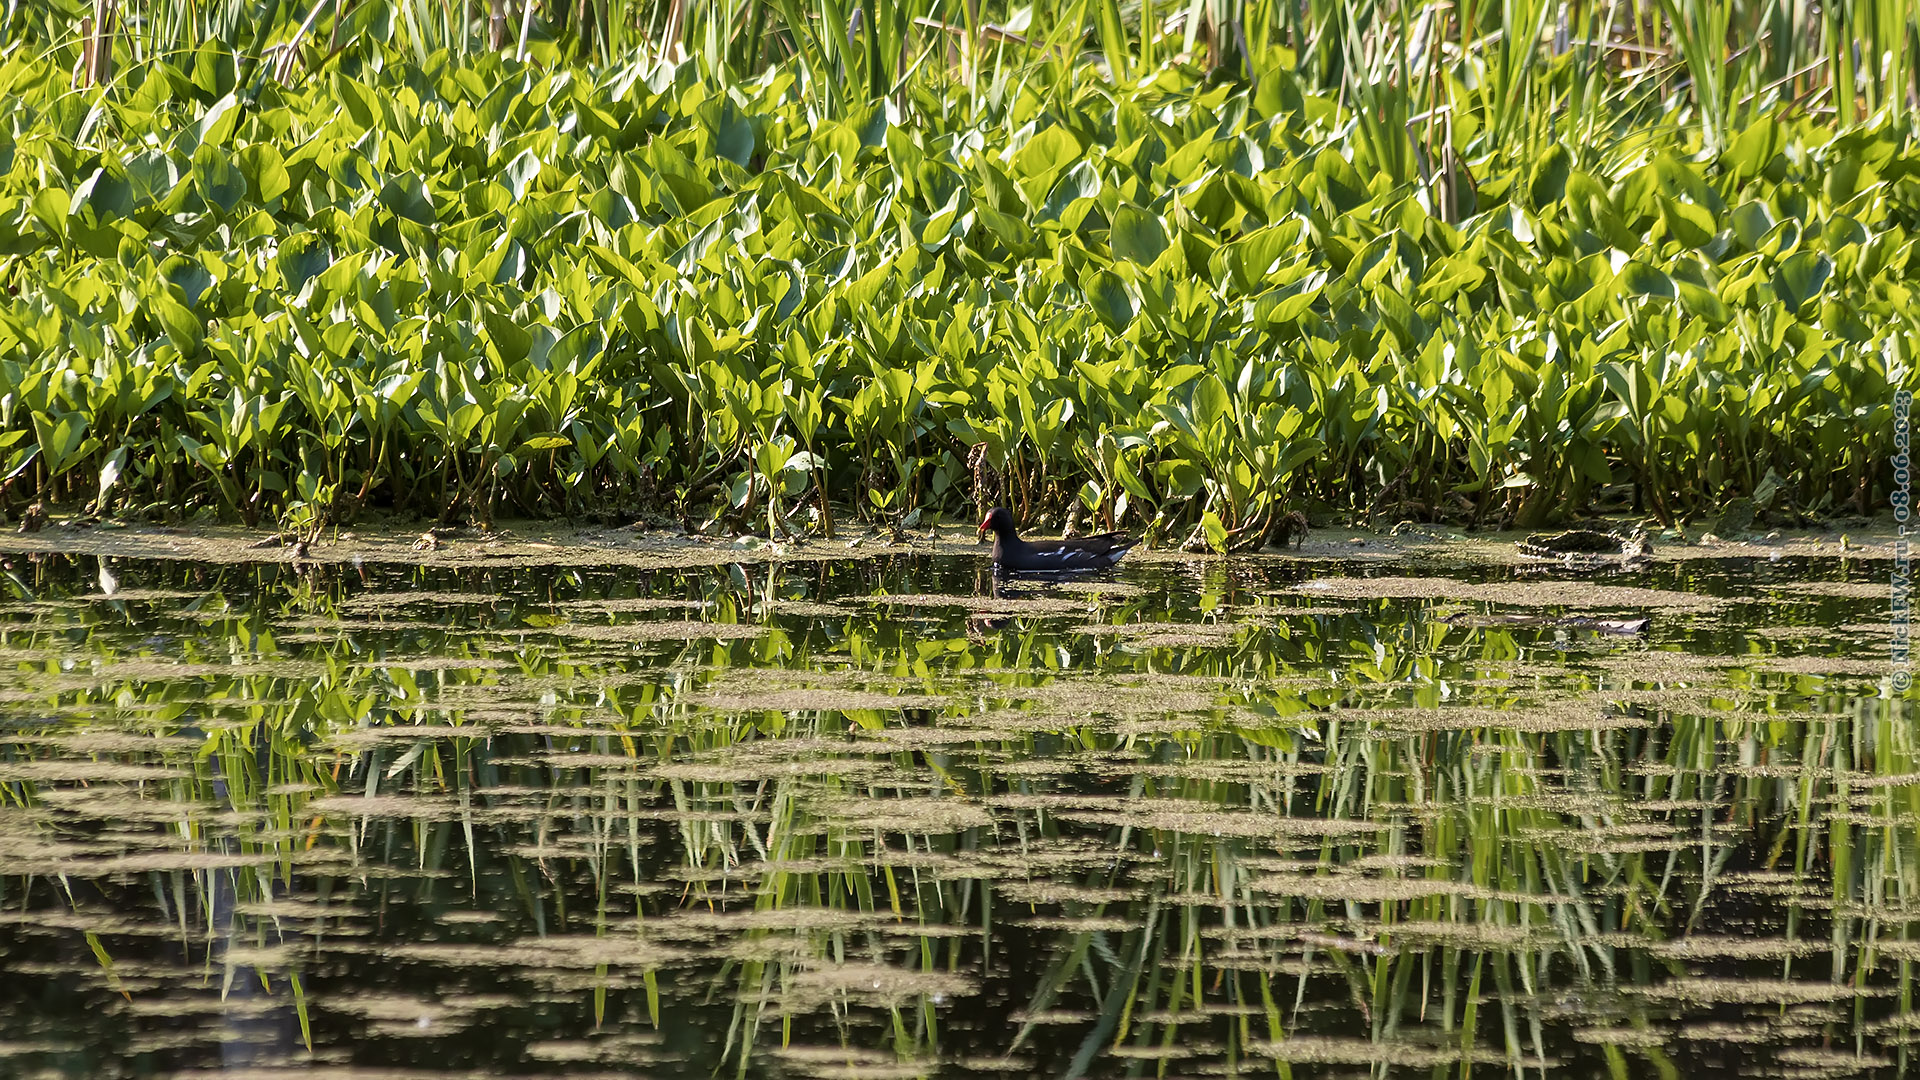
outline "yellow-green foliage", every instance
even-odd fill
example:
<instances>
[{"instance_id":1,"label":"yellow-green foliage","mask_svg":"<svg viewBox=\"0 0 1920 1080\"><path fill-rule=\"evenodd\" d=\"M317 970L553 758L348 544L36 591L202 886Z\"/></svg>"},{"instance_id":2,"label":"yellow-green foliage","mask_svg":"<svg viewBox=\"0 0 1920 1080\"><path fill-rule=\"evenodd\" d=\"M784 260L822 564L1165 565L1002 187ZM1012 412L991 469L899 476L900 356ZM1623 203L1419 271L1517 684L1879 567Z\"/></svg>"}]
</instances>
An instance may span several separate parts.
<instances>
[{"instance_id":1,"label":"yellow-green foliage","mask_svg":"<svg viewBox=\"0 0 1920 1080\"><path fill-rule=\"evenodd\" d=\"M825 112L807 70L782 68L724 86L682 67L601 69L494 54L367 48L285 86L212 43L177 63L124 63L105 89L79 88L58 59L15 48L0 68L0 469L14 507L35 496L125 508L198 506L309 523L371 503L419 511L574 513L606 507L680 506L778 530L817 488L872 515L971 505L974 469L1030 511L1081 501L1091 515L1178 538L1199 524L1218 547L1256 541L1285 510L1408 503L1414 513L1536 520L1610 497L1667 517L1736 493L1807 513L1883 504L1894 388L1914 385L1910 275L1918 161L1893 121L1834 130L1799 115L1762 115L1715 142L1698 123L1663 122L1496 143L1466 114L1442 146L1403 122L1407 103L1340 102L1277 68L1254 89L1169 62L1119 89L1092 71L968 90L936 73L913 77L887 104Z\"/></svg>"}]
</instances>

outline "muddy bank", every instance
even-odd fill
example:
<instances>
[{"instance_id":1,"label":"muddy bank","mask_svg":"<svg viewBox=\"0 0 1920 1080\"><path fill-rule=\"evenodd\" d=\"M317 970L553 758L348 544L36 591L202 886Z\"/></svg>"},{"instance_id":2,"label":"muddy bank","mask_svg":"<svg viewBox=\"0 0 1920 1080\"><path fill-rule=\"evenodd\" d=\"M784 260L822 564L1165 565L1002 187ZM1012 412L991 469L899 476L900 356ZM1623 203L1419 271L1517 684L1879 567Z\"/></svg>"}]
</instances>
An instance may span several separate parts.
<instances>
[{"instance_id":1,"label":"muddy bank","mask_svg":"<svg viewBox=\"0 0 1920 1080\"><path fill-rule=\"evenodd\" d=\"M728 539L688 535L679 531L544 521L502 521L493 532L471 529L423 531L418 523L371 524L327 533L318 543L302 548L276 542L274 533L235 526L165 526L108 522L89 524L57 518L39 532L0 532L0 553L51 553L132 558L182 559L224 564L308 561L319 563L378 563L427 566L564 566L663 569L740 564L864 559L907 554L988 557L990 547L977 542L975 530L965 523L918 531L897 542L883 534L848 531L838 539L772 543L755 537ZM1239 563L1332 559L1410 565L1542 565L1516 551L1524 530L1467 534L1440 527L1403 527L1397 530L1323 529L1313 531L1302 546L1229 557ZM1780 531L1745 540L1721 540L1708 535L1689 540L1657 539L1651 558L1657 562L1827 556L1888 560L1895 558L1896 529L1891 520L1858 529ZM1209 562L1220 556L1136 549L1127 562Z\"/></svg>"}]
</instances>

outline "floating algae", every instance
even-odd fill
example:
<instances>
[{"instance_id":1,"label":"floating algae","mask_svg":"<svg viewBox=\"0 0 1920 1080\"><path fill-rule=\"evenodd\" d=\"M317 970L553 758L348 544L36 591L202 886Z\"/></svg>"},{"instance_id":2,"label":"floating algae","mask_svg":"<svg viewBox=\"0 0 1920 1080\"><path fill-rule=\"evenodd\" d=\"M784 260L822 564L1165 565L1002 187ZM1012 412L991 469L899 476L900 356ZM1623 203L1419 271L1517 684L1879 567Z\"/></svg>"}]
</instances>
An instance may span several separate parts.
<instances>
[{"instance_id":1,"label":"floating algae","mask_svg":"<svg viewBox=\"0 0 1920 1080\"><path fill-rule=\"evenodd\" d=\"M564 624L547 629L542 633L594 642L627 643L710 640L725 640L761 637L768 631L765 627L751 624L683 620L651 620L604 624Z\"/></svg>"},{"instance_id":2,"label":"floating algae","mask_svg":"<svg viewBox=\"0 0 1920 1080\"><path fill-rule=\"evenodd\" d=\"M465 606L481 606L490 607L506 601L501 594L423 590L410 590L405 592L365 592L341 600L335 606L338 611L349 613L372 613L411 607L425 607L437 609Z\"/></svg>"},{"instance_id":3,"label":"floating algae","mask_svg":"<svg viewBox=\"0 0 1920 1080\"><path fill-rule=\"evenodd\" d=\"M976 991L976 980L963 974L870 963L851 962L845 963L808 965L793 973L786 984L782 1005L790 1009L812 1009L830 1002L851 1000L874 1004L895 1004L917 998L950 998L968 995Z\"/></svg>"},{"instance_id":4,"label":"floating algae","mask_svg":"<svg viewBox=\"0 0 1920 1080\"><path fill-rule=\"evenodd\" d=\"M1769 586L1770 590L1790 596L1825 597L1882 601L1890 597L1890 583L1886 580L1864 581L1840 581L1808 580L1794 582L1774 583Z\"/></svg>"},{"instance_id":5,"label":"floating algae","mask_svg":"<svg viewBox=\"0 0 1920 1080\"><path fill-rule=\"evenodd\" d=\"M1339 874L1335 875L1269 875L1253 879L1247 887L1257 892L1305 900L1331 901L1341 903L1389 903L1444 896L1471 898L1488 896L1485 890L1471 883L1441 878L1409 877L1380 877Z\"/></svg>"},{"instance_id":6,"label":"floating algae","mask_svg":"<svg viewBox=\"0 0 1920 1080\"><path fill-rule=\"evenodd\" d=\"M1294 587L1299 594L1353 600L1453 600L1525 607L1558 607L1572 610L1619 609L1682 611L1713 611L1727 603L1720 598L1684 591L1563 581L1473 582L1444 577L1358 577L1315 579Z\"/></svg>"},{"instance_id":7,"label":"floating algae","mask_svg":"<svg viewBox=\"0 0 1920 1080\"><path fill-rule=\"evenodd\" d=\"M1652 1048L1665 1046L1671 1039L1670 1034L1662 1030L1651 1028L1613 1027L1575 1028L1571 1033L1573 1038L1582 1043L1637 1048Z\"/></svg>"},{"instance_id":8,"label":"floating algae","mask_svg":"<svg viewBox=\"0 0 1920 1080\"><path fill-rule=\"evenodd\" d=\"M1650 727L1652 723L1648 718L1611 710L1575 699L1542 703L1536 706L1495 710L1466 707L1448 707L1428 709L1343 710L1329 715L1329 719L1375 724L1394 732L1407 733L1493 729L1532 733L1597 732Z\"/></svg>"},{"instance_id":9,"label":"floating algae","mask_svg":"<svg viewBox=\"0 0 1920 1080\"><path fill-rule=\"evenodd\" d=\"M727 712L769 711L787 713L814 711L837 712L865 711L888 712L905 709L927 709L943 707L952 699L942 696L886 693L869 691L795 688L786 690L776 689L760 693L712 693L687 695L676 699L682 703Z\"/></svg>"},{"instance_id":10,"label":"floating algae","mask_svg":"<svg viewBox=\"0 0 1920 1080\"><path fill-rule=\"evenodd\" d=\"M699 611L711 606L707 601L684 599L644 597L628 597L624 598L599 598L558 601L551 606L556 610L570 614L583 613L597 614L604 613L623 613L673 611Z\"/></svg>"},{"instance_id":11,"label":"floating algae","mask_svg":"<svg viewBox=\"0 0 1920 1080\"><path fill-rule=\"evenodd\" d=\"M1775 978L1734 979L1701 976L1669 979L1650 986L1626 987L1627 992L1660 1001L1681 1002L1694 1005L1733 1004L1783 1005L1832 1002L1877 996L1885 991L1852 987L1848 985Z\"/></svg>"},{"instance_id":12,"label":"floating algae","mask_svg":"<svg viewBox=\"0 0 1920 1080\"><path fill-rule=\"evenodd\" d=\"M1254 1053L1280 1061L1305 1064L1379 1065L1403 1068L1429 1069L1476 1062L1504 1061L1504 1056L1470 1047L1425 1045L1409 1040L1381 1041L1320 1036L1297 1036L1286 1040L1257 1043L1250 1047Z\"/></svg>"},{"instance_id":13,"label":"floating algae","mask_svg":"<svg viewBox=\"0 0 1920 1080\"><path fill-rule=\"evenodd\" d=\"M1070 596L1032 597L1013 596L980 596L931 593L906 593L870 597L865 600L868 605L895 608L960 609L975 613L1005 615L1060 615L1085 614L1094 603L1094 597L1075 598Z\"/></svg>"}]
</instances>

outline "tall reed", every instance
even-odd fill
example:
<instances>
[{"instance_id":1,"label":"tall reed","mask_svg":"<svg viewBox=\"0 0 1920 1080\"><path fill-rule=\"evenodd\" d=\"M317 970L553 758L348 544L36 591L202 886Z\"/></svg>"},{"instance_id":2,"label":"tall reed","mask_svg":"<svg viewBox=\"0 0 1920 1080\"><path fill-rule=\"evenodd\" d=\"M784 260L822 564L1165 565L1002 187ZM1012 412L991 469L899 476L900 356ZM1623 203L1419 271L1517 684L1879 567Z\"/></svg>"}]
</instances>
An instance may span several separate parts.
<instances>
[{"instance_id":1,"label":"tall reed","mask_svg":"<svg viewBox=\"0 0 1920 1080\"><path fill-rule=\"evenodd\" d=\"M1594 123L1632 111L1682 110L1719 140L1763 110L1787 104L1846 124L1883 111L1904 120L1916 102L1916 0L1869 0L1822 4L1799 0L1097 0L1024 5L1008 0L180 0L14 0L4 12L4 40L80 60L104 34L114 53L129 60L189 55L211 41L266 57L292 51L309 70L366 44L403 45L421 55L551 47L553 57L606 65L691 61L717 80L747 79L789 61L809 72L809 92L824 104L866 101L897 93L910 81L956 76L1004 92L1094 78L1128 81L1175 57L1253 80L1284 69L1310 89L1359 104L1386 90L1410 104L1398 121L1418 127L1475 117L1502 146L1538 150L1554 137L1548 118L1569 111L1571 123Z\"/></svg>"}]
</instances>

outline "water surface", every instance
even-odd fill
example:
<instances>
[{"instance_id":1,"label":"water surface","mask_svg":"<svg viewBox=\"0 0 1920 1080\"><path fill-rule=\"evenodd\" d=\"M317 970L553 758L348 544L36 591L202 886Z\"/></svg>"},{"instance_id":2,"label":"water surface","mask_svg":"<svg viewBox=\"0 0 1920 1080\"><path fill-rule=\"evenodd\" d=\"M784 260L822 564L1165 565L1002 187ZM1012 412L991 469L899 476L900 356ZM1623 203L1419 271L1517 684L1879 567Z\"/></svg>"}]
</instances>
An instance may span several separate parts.
<instances>
[{"instance_id":1,"label":"water surface","mask_svg":"<svg viewBox=\"0 0 1920 1080\"><path fill-rule=\"evenodd\" d=\"M1324 561L1136 563L1109 579L995 592L976 557L908 557L673 572L289 567L14 557L0 586L0 1075L101 1077L328 1069L326 1075L962 1077L1906 1075L1915 1028L1910 965L1920 957L1920 767L1907 703L1889 695L1883 564L1799 560L1664 565L1615 577L1365 568ZM1567 615L1652 618L1644 635L1561 621Z\"/></svg>"}]
</instances>

